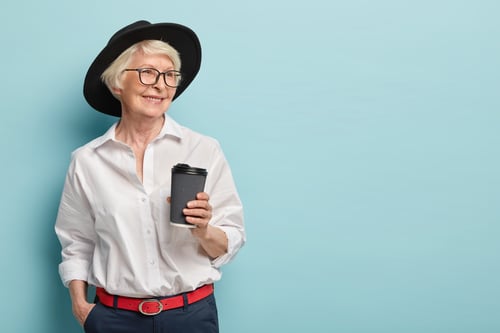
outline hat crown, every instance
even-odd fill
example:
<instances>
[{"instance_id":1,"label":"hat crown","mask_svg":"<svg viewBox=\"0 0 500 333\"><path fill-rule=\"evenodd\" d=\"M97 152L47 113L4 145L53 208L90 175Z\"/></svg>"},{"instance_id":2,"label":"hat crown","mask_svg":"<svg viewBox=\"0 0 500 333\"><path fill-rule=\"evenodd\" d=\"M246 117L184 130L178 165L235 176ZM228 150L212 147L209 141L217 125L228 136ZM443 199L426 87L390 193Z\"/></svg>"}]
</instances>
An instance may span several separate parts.
<instances>
[{"instance_id":1,"label":"hat crown","mask_svg":"<svg viewBox=\"0 0 500 333\"><path fill-rule=\"evenodd\" d=\"M140 20L126 26L119 30L114 34L113 34L108 43L109 44L119 38L123 35L127 34L130 31L147 26L151 25L151 23L145 20Z\"/></svg>"}]
</instances>

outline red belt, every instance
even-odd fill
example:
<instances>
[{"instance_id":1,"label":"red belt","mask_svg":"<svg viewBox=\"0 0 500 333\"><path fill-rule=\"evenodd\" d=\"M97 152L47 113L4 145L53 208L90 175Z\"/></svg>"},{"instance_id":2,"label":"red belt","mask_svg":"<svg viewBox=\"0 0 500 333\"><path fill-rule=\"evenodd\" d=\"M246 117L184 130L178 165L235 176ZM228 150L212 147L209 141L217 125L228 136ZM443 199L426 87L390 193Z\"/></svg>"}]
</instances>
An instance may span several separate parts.
<instances>
[{"instance_id":1,"label":"red belt","mask_svg":"<svg viewBox=\"0 0 500 333\"><path fill-rule=\"evenodd\" d=\"M184 305L184 295L180 295L159 299L142 299L119 296L115 296L108 293L102 288L96 288L96 293L101 303L106 306L111 307L116 307L120 309L139 312L145 315L156 315L163 311L185 306ZM212 294L214 290L213 284L207 284L193 291L186 293L187 299L187 303L190 304L194 303ZM116 299L116 305L115 302L115 297Z\"/></svg>"}]
</instances>

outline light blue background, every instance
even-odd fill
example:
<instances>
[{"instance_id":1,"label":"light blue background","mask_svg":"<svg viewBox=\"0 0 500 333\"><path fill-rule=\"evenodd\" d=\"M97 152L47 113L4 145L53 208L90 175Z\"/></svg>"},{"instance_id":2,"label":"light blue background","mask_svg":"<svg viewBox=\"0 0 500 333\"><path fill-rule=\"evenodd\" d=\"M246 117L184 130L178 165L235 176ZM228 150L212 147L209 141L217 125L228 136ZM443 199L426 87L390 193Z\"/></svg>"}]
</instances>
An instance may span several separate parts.
<instances>
[{"instance_id":1,"label":"light blue background","mask_svg":"<svg viewBox=\"0 0 500 333\"><path fill-rule=\"evenodd\" d=\"M204 59L199 77L169 111L180 123L219 139L230 162L246 209L248 243L234 262L225 267L223 280L216 285L222 333L272 332L415 333L449 332L488 333L500 332L500 154L500 46L500 2L492 0L398 0L221 1L78 1L4 1L0 12L1 60L0 92L2 113L0 146L2 154L1 229L0 243L1 271L0 332L81 332L71 313L69 297L57 274L60 248L52 229L71 151L103 132L115 119L92 111L82 97L82 82L89 64L116 30L138 19L179 22L194 28L202 42Z\"/></svg>"}]
</instances>

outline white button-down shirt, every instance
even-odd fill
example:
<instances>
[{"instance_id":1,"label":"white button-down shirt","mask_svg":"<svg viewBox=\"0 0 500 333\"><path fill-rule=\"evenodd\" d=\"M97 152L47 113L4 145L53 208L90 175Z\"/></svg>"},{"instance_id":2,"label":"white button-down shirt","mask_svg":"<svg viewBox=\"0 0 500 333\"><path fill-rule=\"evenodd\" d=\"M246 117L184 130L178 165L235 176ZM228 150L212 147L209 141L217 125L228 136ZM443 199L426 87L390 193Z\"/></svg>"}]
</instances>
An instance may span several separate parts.
<instances>
[{"instance_id":1,"label":"white button-down shirt","mask_svg":"<svg viewBox=\"0 0 500 333\"><path fill-rule=\"evenodd\" d=\"M234 184L230 169L217 141L181 126L165 114L165 124L157 138L150 143L145 152L142 184L137 176L135 156L131 148L115 139L115 123L105 134L74 151L66 179L58 213L55 229L62 246L62 262L59 267L60 276L66 286L73 280L83 280L92 285L105 288L111 294L134 297L165 296L193 290L202 285L220 280L220 266L230 261L245 242L245 237L242 206ZM204 190L211 196L209 201L213 209L210 224L219 227L226 233L228 240L228 253L215 259L210 259L187 228L172 226L169 222L170 207L165 199L170 195L171 167L178 163L184 163L209 170Z\"/></svg>"}]
</instances>

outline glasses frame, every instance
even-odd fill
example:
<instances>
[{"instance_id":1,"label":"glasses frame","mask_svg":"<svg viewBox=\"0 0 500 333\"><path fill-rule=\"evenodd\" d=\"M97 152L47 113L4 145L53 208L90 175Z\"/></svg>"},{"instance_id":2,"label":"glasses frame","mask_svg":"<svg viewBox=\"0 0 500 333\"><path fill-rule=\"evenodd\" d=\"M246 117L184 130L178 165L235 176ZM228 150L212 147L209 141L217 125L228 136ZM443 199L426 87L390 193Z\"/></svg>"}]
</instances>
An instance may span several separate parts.
<instances>
[{"instance_id":1,"label":"glasses frame","mask_svg":"<svg viewBox=\"0 0 500 333\"><path fill-rule=\"evenodd\" d=\"M124 71L135 71L137 72L139 77L139 81L144 85L151 86L157 84L159 79L162 74L163 76L163 80L164 82L168 87L175 88L179 87L180 84L182 79L182 75L180 71L174 70L169 70L164 72L160 72L160 71L154 68L132 68L128 69L124 69ZM151 70L157 72L157 75L155 80L154 83L144 83L142 79L142 73L147 70ZM173 86L168 83L167 82L166 75L170 73L173 73L178 77L176 86Z\"/></svg>"}]
</instances>

